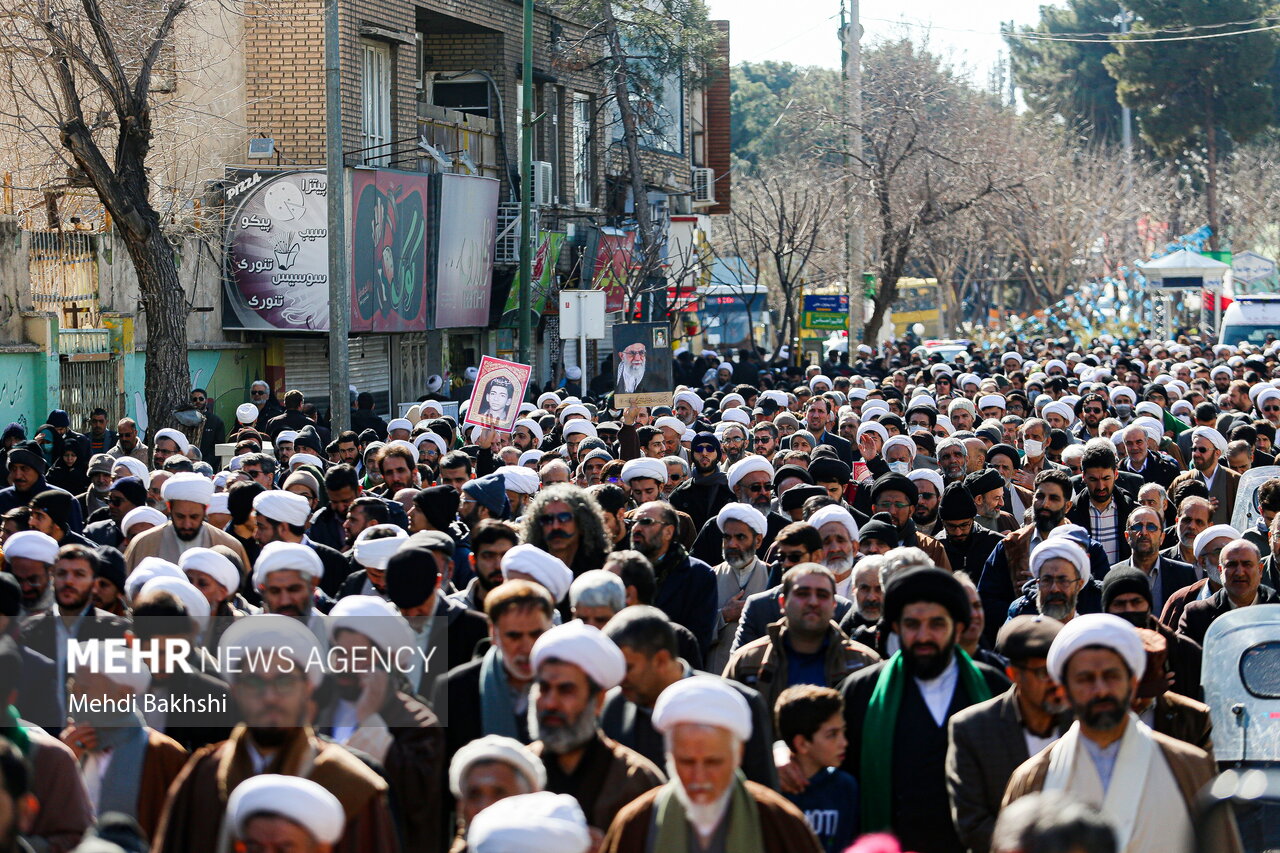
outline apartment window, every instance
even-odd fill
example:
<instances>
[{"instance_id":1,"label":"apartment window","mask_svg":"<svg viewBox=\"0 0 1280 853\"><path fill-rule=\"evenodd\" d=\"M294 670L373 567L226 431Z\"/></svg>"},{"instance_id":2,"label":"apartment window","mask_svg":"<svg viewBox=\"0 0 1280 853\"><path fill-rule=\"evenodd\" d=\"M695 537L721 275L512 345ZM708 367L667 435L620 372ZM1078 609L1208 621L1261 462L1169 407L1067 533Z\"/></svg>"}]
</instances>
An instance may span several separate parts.
<instances>
[{"instance_id":1,"label":"apartment window","mask_svg":"<svg viewBox=\"0 0 1280 853\"><path fill-rule=\"evenodd\" d=\"M573 97L573 153L575 204L582 206L593 206L593 167L591 146L592 109L590 95L574 92Z\"/></svg>"},{"instance_id":2,"label":"apartment window","mask_svg":"<svg viewBox=\"0 0 1280 853\"><path fill-rule=\"evenodd\" d=\"M364 153L364 163L372 165L386 164L390 158L391 150L389 145L391 141L392 59L389 46L372 42L362 42L362 93L363 107L361 148L368 149Z\"/></svg>"}]
</instances>

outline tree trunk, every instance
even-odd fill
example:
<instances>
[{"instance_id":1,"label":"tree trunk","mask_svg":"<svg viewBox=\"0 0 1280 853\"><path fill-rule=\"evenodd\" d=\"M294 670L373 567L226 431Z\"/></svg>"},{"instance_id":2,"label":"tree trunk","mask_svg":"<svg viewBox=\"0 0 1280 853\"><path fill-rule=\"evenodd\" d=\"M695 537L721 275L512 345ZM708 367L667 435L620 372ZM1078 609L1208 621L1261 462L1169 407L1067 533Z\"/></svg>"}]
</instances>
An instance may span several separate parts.
<instances>
[{"instance_id":1,"label":"tree trunk","mask_svg":"<svg viewBox=\"0 0 1280 853\"><path fill-rule=\"evenodd\" d=\"M147 326L144 377L144 388L148 419L148 437L161 428L174 425L172 413L188 403L188 395L191 384L186 342L186 321L188 306L179 278L173 251L160 226L149 228L146 238L138 239L127 228L120 231L137 274Z\"/></svg>"},{"instance_id":2,"label":"tree trunk","mask_svg":"<svg viewBox=\"0 0 1280 853\"><path fill-rule=\"evenodd\" d=\"M1220 250L1221 232L1221 224L1217 193L1217 155L1216 122L1212 93L1206 91L1205 126L1207 155L1206 172L1206 206L1210 230L1209 249L1216 252Z\"/></svg>"},{"instance_id":3,"label":"tree trunk","mask_svg":"<svg viewBox=\"0 0 1280 853\"><path fill-rule=\"evenodd\" d=\"M603 0L602 7L606 37L612 57L612 83L623 131L623 140L628 162L630 183L639 235L639 261L635 274L639 279L639 283L632 282L626 293L626 305L627 317L632 314L637 293L647 280L648 272L656 263L659 244L654 233L647 201L647 194L639 148L637 119L630 98L630 77L626 64L626 56L610 0Z\"/></svg>"}]
</instances>

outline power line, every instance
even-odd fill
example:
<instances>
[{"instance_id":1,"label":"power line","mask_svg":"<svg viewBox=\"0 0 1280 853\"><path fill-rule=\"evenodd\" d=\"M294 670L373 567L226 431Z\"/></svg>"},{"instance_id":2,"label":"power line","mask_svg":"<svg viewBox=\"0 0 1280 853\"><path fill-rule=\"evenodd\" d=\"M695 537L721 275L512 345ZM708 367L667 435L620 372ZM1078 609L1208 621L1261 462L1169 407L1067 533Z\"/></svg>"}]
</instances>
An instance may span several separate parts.
<instances>
[{"instance_id":1,"label":"power line","mask_svg":"<svg viewBox=\"0 0 1280 853\"><path fill-rule=\"evenodd\" d=\"M1164 37L1119 39L1117 31L1060 35L1030 31L993 31L951 27L916 20L863 17L863 20L935 30L1001 37L1010 37L1030 41L1082 43L1108 43L1114 41L1123 41L1129 43L1146 43L1188 41L1221 38L1280 29L1280 24L1269 24L1277 16L1269 16L1251 20L1156 29L1144 32L1187 33L1192 30L1252 24L1267 24L1229 32L1174 35Z\"/></svg>"}]
</instances>

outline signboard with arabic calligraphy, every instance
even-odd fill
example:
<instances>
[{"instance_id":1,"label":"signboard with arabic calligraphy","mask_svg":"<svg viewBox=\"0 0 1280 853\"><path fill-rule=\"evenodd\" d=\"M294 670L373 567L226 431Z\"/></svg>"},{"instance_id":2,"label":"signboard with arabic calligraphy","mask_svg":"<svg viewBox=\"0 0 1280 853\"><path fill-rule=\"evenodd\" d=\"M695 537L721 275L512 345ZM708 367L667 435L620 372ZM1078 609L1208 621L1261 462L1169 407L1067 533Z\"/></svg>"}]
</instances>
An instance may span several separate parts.
<instances>
[{"instance_id":1,"label":"signboard with arabic calligraphy","mask_svg":"<svg viewBox=\"0 0 1280 853\"><path fill-rule=\"evenodd\" d=\"M228 169L225 197L227 211L223 325L226 329L328 331L329 322L328 276L327 177L323 170L284 171Z\"/></svg>"}]
</instances>

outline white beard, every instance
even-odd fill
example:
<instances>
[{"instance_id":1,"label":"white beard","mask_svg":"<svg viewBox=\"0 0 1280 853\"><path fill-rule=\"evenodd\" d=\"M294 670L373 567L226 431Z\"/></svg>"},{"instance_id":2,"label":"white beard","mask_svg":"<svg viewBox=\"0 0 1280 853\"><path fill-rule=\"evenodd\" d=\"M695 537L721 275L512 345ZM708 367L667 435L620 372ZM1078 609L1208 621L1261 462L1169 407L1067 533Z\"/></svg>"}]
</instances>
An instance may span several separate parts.
<instances>
[{"instance_id":1,"label":"white beard","mask_svg":"<svg viewBox=\"0 0 1280 853\"><path fill-rule=\"evenodd\" d=\"M646 363L641 363L637 368L628 362L625 362L619 367L617 385L618 390L624 393L634 393L645 375Z\"/></svg>"},{"instance_id":2,"label":"white beard","mask_svg":"<svg viewBox=\"0 0 1280 853\"><path fill-rule=\"evenodd\" d=\"M853 560L851 556L843 555L838 557L825 558L822 564L838 577L845 575L850 572L853 566Z\"/></svg>"},{"instance_id":3,"label":"white beard","mask_svg":"<svg viewBox=\"0 0 1280 853\"><path fill-rule=\"evenodd\" d=\"M667 777L674 782L674 792L685 811L687 819L704 842L711 836L727 811L732 793L732 784L715 802L708 804L696 804L691 800L677 774L674 763L668 754L666 761Z\"/></svg>"}]
</instances>

